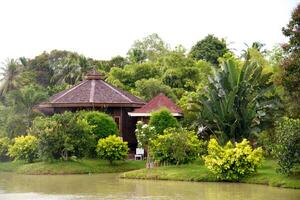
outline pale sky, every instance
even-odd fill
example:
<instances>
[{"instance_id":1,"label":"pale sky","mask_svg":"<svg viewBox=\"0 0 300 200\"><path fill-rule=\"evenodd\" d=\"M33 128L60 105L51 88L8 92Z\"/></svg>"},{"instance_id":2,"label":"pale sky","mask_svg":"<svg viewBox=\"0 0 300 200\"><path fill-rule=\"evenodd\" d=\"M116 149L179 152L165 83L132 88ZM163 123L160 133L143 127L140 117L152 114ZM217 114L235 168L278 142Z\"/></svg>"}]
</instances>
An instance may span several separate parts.
<instances>
[{"instance_id":1,"label":"pale sky","mask_svg":"<svg viewBox=\"0 0 300 200\"><path fill-rule=\"evenodd\" d=\"M75 51L88 57L99 59L108 59L117 55L125 56L128 50L136 39L140 39L152 33L158 33L160 37L173 47L181 43L187 50L202 38L211 33L220 38L225 38L232 48L240 50L246 47L244 43L250 44L256 40L266 44L268 49L274 45L286 41L286 38L282 35L281 28L287 24L290 18L291 12L300 1L294 0L175 0L67 0L0 0L0 64L7 58L16 58L23 56L31 58L43 52L55 49Z\"/></svg>"}]
</instances>

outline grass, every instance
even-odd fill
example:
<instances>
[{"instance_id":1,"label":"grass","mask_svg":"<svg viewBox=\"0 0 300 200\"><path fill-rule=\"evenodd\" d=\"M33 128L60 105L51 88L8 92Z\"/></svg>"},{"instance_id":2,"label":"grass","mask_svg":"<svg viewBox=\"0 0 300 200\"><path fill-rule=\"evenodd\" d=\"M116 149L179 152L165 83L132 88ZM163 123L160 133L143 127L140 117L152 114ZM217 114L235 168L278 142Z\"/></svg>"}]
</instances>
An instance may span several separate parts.
<instances>
[{"instance_id":1,"label":"grass","mask_svg":"<svg viewBox=\"0 0 300 200\"><path fill-rule=\"evenodd\" d=\"M125 161L118 161L111 165L106 161L101 160L83 159L84 160L72 161L61 161L45 162L25 163L21 161L7 162L0 163L0 172L14 172L24 174L40 175L45 174L57 175L64 174L78 174L101 173L114 173L123 172L140 169L145 167L145 161L135 161L131 160Z\"/></svg>"},{"instance_id":2,"label":"grass","mask_svg":"<svg viewBox=\"0 0 300 200\"><path fill-rule=\"evenodd\" d=\"M142 169L124 173L121 177L123 178L140 179L171 180L178 181L187 181L210 182L216 182L218 181L213 174L210 173L201 161L197 161L196 163L178 166L171 166L161 167L153 169ZM298 168L295 175L291 176L287 176L276 173L276 169L275 169L277 165L275 161L271 160L264 160L262 167L258 169L257 173L250 177L239 180L243 183L261 184L280 187L300 189L300 169Z\"/></svg>"}]
</instances>

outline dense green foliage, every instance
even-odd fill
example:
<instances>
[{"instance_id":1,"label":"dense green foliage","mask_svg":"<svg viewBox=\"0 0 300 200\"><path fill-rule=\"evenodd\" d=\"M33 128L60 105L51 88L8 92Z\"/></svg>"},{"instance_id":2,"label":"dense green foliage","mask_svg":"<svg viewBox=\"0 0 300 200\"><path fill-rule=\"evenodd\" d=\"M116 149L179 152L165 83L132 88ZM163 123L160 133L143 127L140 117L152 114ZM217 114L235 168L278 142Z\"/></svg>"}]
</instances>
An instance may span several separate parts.
<instances>
[{"instance_id":1,"label":"dense green foliage","mask_svg":"<svg viewBox=\"0 0 300 200\"><path fill-rule=\"evenodd\" d=\"M127 158L129 149L127 143L128 142L123 142L123 140L119 137L115 135L111 135L106 138L102 139L99 140L97 146L96 150L97 154L100 159L108 160L110 164L113 164L113 161L119 160L123 160Z\"/></svg>"},{"instance_id":2,"label":"dense green foliage","mask_svg":"<svg viewBox=\"0 0 300 200\"><path fill-rule=\"evenodd\" d=\"M270 80L271 74L267 73L268 74L263 73L263 68L255 62L246 61L240 69L239 64L231 59L227 59L221 66L221 70L217 71L208 86L207 93L205 94L200 94L198 99L195 100L194 105L194 111L198 113L197 123L201 126L205 126L219 134L218 137L224 141L231 140L238 141L244 138L250 138L252 133L257 133L272 126L272 117L278 106L278 99L273 94L272 82Z\"/></svg>"},{"instance_id":3,"label":"dense green foliage","mask_svg":"<svg viewBox=\"0 0 300 200\"><path fill-rule=\"evenodd\" d=\"M156 132L160 134L164 132L165 129L169 128L174 127L174 128L179 127L179 124L176 118L166 109L162 109L162 110L155 112L152 113L149 121L149 125L154 127Z\"/></svg>"},{"instance_id":4,"label":"dense green foliage","mask_svg":"<svg viewBox=\"0 0 300 200\"><path fill-rule=\"evenodd\" d=\"M8 152L10 156L16 159L17 160L25 160L25 161L30 163L34 161L38 156L38 140L35 136L29 135L25 136L22 136L16 137L13 145L11 146L10 147Z\"/></svg>"},{"instance_id":5,"label":"dense green foliage","mask_svg":"<svg viewBox=\"0 0 300 200\"><path fill-rule=\"evenodd\" d=\"M10 145L10 141L9 138L5 137L0 137L0 161L5 161L9 160L8 151Z\"/></svg>"},{"instance_id":6,"label":"dense green foliage","mask_svg":"<svg viewBox=\"0 0 300 200\"><path fill-rule=\"evenodd\" d=\"M50 117L39 117L34 120L32 125L28 132L33 135L38 136L38 149L40 157L44 160L48 160L57 159L61 158L65 160L68 160L70 156L82 157L92 155L96 145L96 141L94 136L91 132L92 127L87 123L87 121L78 117L78 113L65 112L61 114L56 114Z\"/></svg>"},{"instance_id":7,"label":"dense green foliage","mask_svg":"<svg viewBox=\"0 0 300 200\"><path fill-rule=\"evenodd\" d=\"M204 60L212 63L213 64L218 64L218 58L223 56L228 51L226 43L223 39L221 40L212 35L208 35L203 39L201 41L197 42L195 46L193 46L190 52L190 56L197 60Z\"/></svg>"},{"instance_id":8,"label":"dense green foliage","mask_svg":"<svg viewBox=\"0 0 300 200\"><path fill-rule=\"evenodd\" d=\"M261 148L253 150L249 144L249 142L245 139L240 143L235 143L235 147L230 141L223 147L219 145L216 139L210 139L208 146L208 155L204 157L206 167L213 173L217 176L218 179L230 181L235 181L254 173L261 164L263 156L262 154L263 152Z\"/></svg>"},{"instance_id":9,"label":"dense green foliage","mask_svg":"<svg viewBox=\"0 0 300 200\"><path fill-rule=\"evenodd\" d=\"M106 81L147 101L162 92L182 108L184 115L179 124L175 118L167 111L152 114L149 126L138 124L136 135L141 147L147 149L152 140L157 140L157 135L163 134L164 130L170 127L178 128L178 131L170 131L165 135L161 136L167 144L164 148L170 148L171 143L178 139L178 148L173 149L175 158L170 159L172 163L179 163L190 162L185 158L188 153L178 150L183 148L187 140L180 140L179 134L189 135L185 129L181 130L181 126L191 130L197 130L200 137L207 139L212 135L218 138L220 143L224 143L228 141L240 141L244 138L251 140L254 145L261 145L267 154L272 156L276 145L277 155L282 171L288 172L292 171L295 161L298 136L295 132L297 125L293 122L285 124L281 121L275 131L275 123L284 115L294 118L299 118L300 92L299 68L300 54L299 19L300 4L294 11L289 23L283 30L283 34L289 38L288 44L276 47L271 52L266 50L263 43L255 42L251 45L247 46L240 56L235 54L227 48L226 41L209 35L196 43L188 54L182 45L172 48L156 34L152 34L140 40L136 40L125 57L115 56L108 60L97 60L80 55L74 52L55 50L43 53L31 59L27 58L8 59L1 68L0 81L0 134L11 139L21 135L31 134L37 137L39 157L46 160L75 157L95 156L95 151L98 139L117 134L118 130L113 119L104 114L96 112L68 113L46 117L36 112L35 106L50 96L70 87L84 79L86 73L93 68L103 73ZM0 152L3 159L6 152L7 138L1 144ZM240 177L240 170L235 170L230 178L236 179ZM281 101L286 109L281 109ZM191 154L193 160L195 154Z\"/></svg>"},{"instance_id":10,"label":"dense green foliage","mask_svg":"<svg viewBox=\"0 0 300 200\"><path fill-rule=\"evenodd\" d=\"M299 32L300 20L300 5L299 3L293 12L290 21L284 29L283 27L283 33L289 40L288 44L283 45L283 49L285 50L286 55L282 63L280 78L281 78L281 83L285 90L285 93L287 97L286 100L288 113L290 116L300 118L300 36Z\"/></svg>"},{"instance_id":11,"label":"dense green foliage","mask_svg":"<svg viewBox=\"0 0 300 200\"><path fill-rule=\"evenodd\" d=\"M84 111L80 112L81 117L86 120L88 124L92 127L92 134L93 134L98 138L96 139L104 138L110 135L114 135L118 133L118 128L116 123L110 115L96 111Z\"/></svg>"},{"instance_id":12,"label":"dense green foliage","mask_svg":"<svg viewBox=\"0 0 300 200\"><path fill-rule=\"evenodd\" d=\"M206 151L206 146L204 141L199 140L195 132L184 129L176 129L172 128L174 129L169 129L165 130L163 135L158 135L156 139L151 140L151 147L150 152L154 160L162 163L166 162L170 164L183 164L188 163L193 161L199 157L199 155L203 155Z\"/></svg>"},{"instance_id":13,"label":"dense green foliage","mask_svg":"<svg viewBox=\"0 0 300 200\"><path fill-rule=\"evenodd\" d=\"M300 119L293 119L285 118L277 125L276 130L276 146L275 150L277 158L278 158L279 170L280 172L288 174L291 174L295 166L300 163Z\"/></svg>"}]
</instances>

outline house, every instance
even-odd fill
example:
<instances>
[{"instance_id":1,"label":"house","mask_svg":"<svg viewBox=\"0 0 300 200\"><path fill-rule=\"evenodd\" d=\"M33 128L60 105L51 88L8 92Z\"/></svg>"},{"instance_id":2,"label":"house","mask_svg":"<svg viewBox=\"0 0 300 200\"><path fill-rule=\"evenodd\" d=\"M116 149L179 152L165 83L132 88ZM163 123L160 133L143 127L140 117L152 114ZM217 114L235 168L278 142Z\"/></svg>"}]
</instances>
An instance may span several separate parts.
<instances>
[{"instance_id":1,"label":"house","mask_svg":"<svg viewBox=\"0 0 300 200\"><path fill-rule=\"evenodd\" d=\"M136 138L134 134L137 119L129 116L128 113L133 111L134 109L142 107L145 103L144 101L128 93L105 82L102 75L94 70L86 74L86 79L70 88L52 96L49 100L38 105L36 109L47 115L51 115L55 113L61 113L65 111L92 110L98 110L111 115L117 124L121 135L125 141L127 141L130 148L135 149L137 145Z\"/></svg>"},{"instance_id":2,"label":"house","mask_svg":"<svg viewBox=\"0 0 300 200\"><path fill-rule=\"evenodd\" d=\"M179 118L183 116L182 111L177 105L166 96L162 93L161 93L155 97L146 104L139 108L137 108L132 112L128 112L129 116L136 118L137 118L137 121L142 121L145 123L147 123L148 122L152 112L158 111L162 109L163 108L165 108L170 111L173 116L177 118Z\"/></svg>"},{"instance_id":3,"label":"house","mask_svg":"<svg viewBox=\"0 0 300 200\"><path fill-rule=\"evenodd\" d=\"M61 113L66 111L70 111L74 112L80 110L96 110L107 113L113 117L118 126L122 139L128 142L129 148L134 151L137 146L137 141L134 132L135 132L136 124L138 120L148 121L151 112L166 108L176 117L181 117L182 113L181 109L167 97L161 93L146 104L144 101L108 83L103 80L103 75L93 70L86 74L86 79L68 89L61 92L50 97L48 101L40 104L34 108L47 115L51 115L55 113Z\"/></svg>"}]
</instances>

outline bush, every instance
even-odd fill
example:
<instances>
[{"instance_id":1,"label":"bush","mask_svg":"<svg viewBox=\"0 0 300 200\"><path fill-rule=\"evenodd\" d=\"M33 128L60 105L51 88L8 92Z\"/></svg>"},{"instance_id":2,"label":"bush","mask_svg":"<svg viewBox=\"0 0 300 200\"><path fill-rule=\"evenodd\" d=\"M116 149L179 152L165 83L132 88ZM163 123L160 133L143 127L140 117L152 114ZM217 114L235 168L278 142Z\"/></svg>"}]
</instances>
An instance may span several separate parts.
<instances>
[{"instance_id":1,"label":"bush","mask_svg":"<svg viewBox=\"0 0 300 200\"><path fill-rule=\"evenodd\" d=\"M34 161L33 160L37 158L38 152L37 145L38 147L38 140L35 136L29 135L25 136L20 136L15 138L15 142L14 143L9 149L9 155L17 160L24 160L30 163Z\"/></svg>"},{"instance_id":2,"label":"bush","mask_svg":"<svg viewBox=\"0 0 300 200\"><path fill-rule=\"evenodd\" d=\"M127 143L128 142L123 142L123 141L120 137L113 135L111 135L106 138L102 139L99 140L96 150L98 155L100 159L108 160L111 165L115 160L123 160L127 158L128 153L129 149Z\"/></svg>"},{"instance_id":3,"label":"bush","mask_svg":"<svg viewBox=\"0 0 300 200\"><path fill-rule=\"evenodd\" d=\"M145 124L141 121L138 121L136 125L136 129L135 132L138 143L138 146L143 148L147 150L151 140L155 138L156 138L156 132L154 127L147 124Z\"/></svg>"},{"instance_id":4,"label":"bush","mask_svg":"<svg viewBox=\"0 0 300 200\"><path fill-rule=\"evenodd\" d=\"M28 132L33 135L37 136L39 139L38 145L39 153L40 157L44 160L49 160L63 158L64 160L68 160L70 156L82 157L89 156L95 151L96 144L96 140L94 136L91 132L91 126L87 122L87 121L78 117L78 113L66 112L62 114L56 114L51 117L39 117L34 120L32 125Z\"/></svg>"},{"instance_id":5,"label":"bush","mask_svg":"<svg viewBox=\"0 0 300 200\"><path fill-rule=\"evenodd\" d=\"M156 139L152 140L150 148L150 152L154 159L160 162L167 162L171 164L183 164L188 163L193 161L206 152L206 147L205 142L198 139L197 135L193 131L189 131L186 129L177 129L179 130L174 129L169 129L165 130L163 135L158 135Z\"/></svg>"},{"instance_id":6,"label":"bush","mask_svg":"<svg viewBox=\"0 0 300 200\"><path fill-rule=\"evenodd\" d=\"M163 109L157 112L153 112L150 118L149 123L150 126L154 126L156 131L158 134L162 134L165 129L170 128L175 128L179 127L179 124L176 118L166 109Z\"/></svg>"},{"instance_id":7,"label":"bush","mask_svg":"<svg viewBox=\"0 0 300 200\"><path fill-rule=\"evenodd\" d=\"M275 131L274 130L271 130L267 131L262 131L258 136L257 141L257 145L262 147L263 151L264 149L264 154L265 156L273 158L274 156L274 148L276 141Z\"/></svg>"},{"instance_id":8,"label":"bush","mask_svg":"<svg viewBox=\"0 0 300 200\"><path fill-rule=\"evenodd\" d=\"M92 133L96 135L97 137L97 139L102 138L104 138L110 135L116 135L118 132L118 128L116 123L112 117L104 113L103 113L96 111L83 111L81 112L80 113L81 117L83 117L86 121L87 119L88 124L92 126Z\"/></svg>"},{"instance_id":9,"label":"bush","mask_svg":"<svg viewBox=\"0 0 300 200\"><path fill-rule=\"evenodd\" d=\"M217 139L210 139L208 146L208 155L204 157L205 162L205 166L221 180L232 181L236 181L253 173L257 171L256 170L261 164L263 157L263 153L262 148L258 148L253 151L249 143L245 138L241 143L236 143L235 146L229 141L224 147L220 146L216 140Z\"/></svg>"},{"instance_id":10,"label":"bush","mask_svg":"<svg viewBox=\"0 0 300 200\"><path fill-rule=\"evenodd\" d=\"M5 137L1 137L3 138L0 138L0 161L5 161L9 160L10 157L8 155L8 151L10 143L10 142L9 138Z\"/></svg>"},{"instance_id":11,"label":"bush","mask_svg":"<svg viewBox=\"0 0 300 200\"><path fill-rule=\"evenodd\" d=\"M275 154L278 159L279 168L279 172L286 174L290 174L296 164L300 163L300 119L294 119L284 118L283 121L277 124L275 132L276 132L276 141Z\"/></svg>"}]
</instances>

